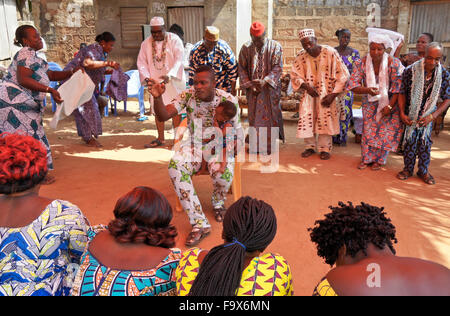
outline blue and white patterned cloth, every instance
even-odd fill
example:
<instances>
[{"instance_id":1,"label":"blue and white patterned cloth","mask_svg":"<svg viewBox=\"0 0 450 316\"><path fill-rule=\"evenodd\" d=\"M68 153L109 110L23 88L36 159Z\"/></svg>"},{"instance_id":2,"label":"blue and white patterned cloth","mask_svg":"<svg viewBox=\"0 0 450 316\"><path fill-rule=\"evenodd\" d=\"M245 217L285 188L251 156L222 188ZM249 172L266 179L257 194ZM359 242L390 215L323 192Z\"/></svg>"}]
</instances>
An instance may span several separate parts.
<instances>
[{"instance_id":1,"label":"blue and white patterned cloth","mask_svg":"<svg viewBox=\"0 0 450 316\"><path fill-rule=\"evenodd\" d=\"M55 296L68 295L80 263L81 256L88 240L87 233L89 226L88 222L77 206L63 200L54 200L45 209L31 224L18 228L0 227L0 296Z\"/></svg>"},{"instance_id":2,"label":"blue and white patterned cloth","mask_svg":"<svg viewBox=\"0 0 450 316\"><path fill-rule=\"evenodd\" d=\"M192 49L190 54L189 71L189 86L193 86L195 71L200 65L211 65L215 72L216 86L217 89L225 90L227 92L231 92L232 82L236 81L238 77L237 64L235 56L229 45L224 40L219 40L211 52L208 52L203 45L203 41L197 42Z\"/></svg>"}]
</instances>

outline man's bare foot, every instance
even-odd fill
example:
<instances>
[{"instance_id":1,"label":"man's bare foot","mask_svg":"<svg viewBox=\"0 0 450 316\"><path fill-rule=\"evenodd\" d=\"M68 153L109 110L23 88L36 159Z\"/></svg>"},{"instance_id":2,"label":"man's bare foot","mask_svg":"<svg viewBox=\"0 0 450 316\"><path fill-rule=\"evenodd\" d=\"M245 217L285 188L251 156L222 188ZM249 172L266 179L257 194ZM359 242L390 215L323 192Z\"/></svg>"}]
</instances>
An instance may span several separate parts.
<instances>
[{"instance_id":1,"label":"man's bare foot","mask_svg":"<svg viewBox=\"0 0 450 316\"><path fill-rule=\"evenodd\" d=\"M100 144L95 138L91 138L86 144L87 144L87 146L91 147L95 147L99 148L104 146Z\"/></svg>"}]
</instances>

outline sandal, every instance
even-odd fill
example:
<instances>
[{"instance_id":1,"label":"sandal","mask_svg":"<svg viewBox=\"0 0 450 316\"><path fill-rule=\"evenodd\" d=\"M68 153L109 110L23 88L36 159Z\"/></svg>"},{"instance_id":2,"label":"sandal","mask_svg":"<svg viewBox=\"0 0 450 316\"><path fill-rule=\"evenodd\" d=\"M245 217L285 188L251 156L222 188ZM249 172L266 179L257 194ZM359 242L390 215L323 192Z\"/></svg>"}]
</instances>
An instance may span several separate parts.
<instances>
[{"instance_id":1,"label":"sandal","mask_svg":"<svg viewBox=\"0 0 450 316\"><path fill-rule=\"evenodd\" d=\"M412 176L412 174L405 170L402 171L397 174L397 178L401 180L405 180Z\"/></svg>"},{"instance_id":2,"label":"sandal","mask_svg":"<svg viewBox=\"0 0 450 316\"><path fill-rule=\"evenodd\" d=\"M164 145L165 143L160 141L159 139L156 139L154 140L148 144L145 144L144 147L147 148L154 148L159 147Z\"/></svg>"},{"instance_id":3,"label":"sandal","mask_svg":"<svg viewBox=\"0 0 450 316\"><path fill-rule=\"evenodd\" d=\"M329 160L331 156L331 154L327 152L321 152L320 155L320 159L325 160Z\"/></svg>"},{"instance_id":4,"label":"sandal","mask_svg":"<svg viewBox=\"0 0 450 316\"><path fill-rule=\"evenodd\" d=\"M434 185L435 183L434 177L429 173L425 174L426 175L422 175L418 173L417 172L417 176L422 179L425 183L430 185Z\"/></svg>"},{"instance_id":5,"label":"sandal","mask_svg":"<svg viewBox=\"0 0 450 316\"><path fill-rule=\"evenodd\" d=\"M210 234L211 230L209 227L205 228L194 227L188 236L185 245L188 247L192 247L197 245L203 239L208 235Z\"/></svg>"},{"instance_id":6,"label":"sandal","mask_svg":"<svg viewBox=\"0 0 450 316\"><path fill-rule=\"evenodd\" d=\"M373 163L372 167L370 168L374 171L377 171L381 169L381 165L377 163Z\"/></svg>"},{"instance_id":7,"label":"sandal","mask_svg":"<svg viewBox=\"0 0 450 316\"><path fill-rule=\"evenodd\" d=\"M214 212L216 221L218 222L222 222L225 214L226 212L226 210L223 206L219 208L214 208Z\"/></svg>"},{"instance_id":8,"label":"sandal","mask_svg":"<svg viewBox=\"0 0 450 316\"><path fill-rule=\"evenodd\" d=\"M361 162L358 166L357 168L361 170L366 169L368 166L369 165L363 162Z\"/></svg>"},{"instance_id":9,"label":"sandal","mask_svg":"<svg viewBox=\"0 0 450 316\"><path fill-rule=\"evenodd\" d=\"M310 148L308 149L307 149L300 155L304 158L310 157L311 155L315 153L315 150Z\"/></svg>"}]
</instances>

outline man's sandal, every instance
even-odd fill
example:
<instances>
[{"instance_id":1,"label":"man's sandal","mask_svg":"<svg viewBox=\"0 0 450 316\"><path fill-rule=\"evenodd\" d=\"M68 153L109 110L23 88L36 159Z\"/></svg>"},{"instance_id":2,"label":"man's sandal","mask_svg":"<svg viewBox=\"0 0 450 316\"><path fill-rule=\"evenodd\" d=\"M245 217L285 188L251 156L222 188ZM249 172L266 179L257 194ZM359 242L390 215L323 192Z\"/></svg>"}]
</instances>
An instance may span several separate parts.
<instances>
[{"instance_id":1,"label":"man's sandal","mask_svg":"<svg viewBox=\"0 0 450 316\"><path fill-rule=\"evenodd\" d=\"M216 221L218 222L222 222L226 212L226 210L223 206L219 208L214 208L214 212Z\"/></svg>"},{"instance_id":2,"label":"man's sandal","mask_svg":"<svg viewBox=\"0 0 450 316\"><path fill-rule=\"evenodd\" d=\"M402 171L397 174L397 178L400 180L405 180L412 176L412 174L405 170Z\"/></svg>"},{"instance_id":3,"label":"man's sandal","mask_svg":"<svg viewBox=\"0 0 450 316\"><path fill-rule=\"evenodd\" d=\"M200 243L200 241L204 239L206 236L210 234L211 230L208 226L208 228L204 228L194 227L188 236L185 244L187 247L191 247L195 246Z\"/></svg>"},{"instance_id":4,"label":"man's sandal","mask_svg":"<svg viewBox=\"0 0 450 316\"><path fill-rule=\"evenodd\" d=\"M426 175L422 175L418 173L417 172L417 176L423 180L426 184L433 185L435 184L435 181L433 177L430 173L424 174Z\"/></svg>"},{"instance_id":5,"label":"man's sandal","mask_svg":"<svg viewBox=\"0 0 450 316\"><path fill-rule=\"evenodd\" d=\"M307 149L300 155L304 158L307 158L314 154L315 152L315 150L310 148L308 149Z\"/></svg>"}]
</instances>

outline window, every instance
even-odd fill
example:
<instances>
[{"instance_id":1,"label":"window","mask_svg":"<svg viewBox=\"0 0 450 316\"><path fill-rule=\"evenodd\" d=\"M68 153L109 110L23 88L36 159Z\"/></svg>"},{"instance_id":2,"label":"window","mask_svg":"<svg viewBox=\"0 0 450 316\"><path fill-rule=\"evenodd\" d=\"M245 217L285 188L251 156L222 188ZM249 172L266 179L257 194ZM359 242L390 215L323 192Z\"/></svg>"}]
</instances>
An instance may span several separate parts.
<instances>
[{"instance_id":1,"label":"window","mask_svg":"<svg viewBox=\"0 0 450 316\"><path fill-rule=\"evenodd\" d=\"M147 9L146 7L121 7L120 10L121 35L123 48L139 48L141 44L142 40L142 25L148 24Z\"/></svg>"},{"instance_id":2,"label":"window","mask_svg":"<svg viewBox=\"0 0 450 316\"><path fill-rule=\"evenodd\" d=\"M408 47L410 50L415 50L415 43L420 34L427 32L433 34L435 41L439 42L443 45L444 49L443 55L446 56L445 66L449 67L450 53L450 32L447 31L450 29L450 22L448 14L450 11L450 1L444 0L445 1L426 3L428 2L412 2L410 33Z\"/></svg>"},{"instance_id":3,"label":"window","mask_svg":"<svg viewBox=\"0 0 450 316\"><path fill-rule=\"evenodd\" d=\"M184 39L186 43L190 43L194 44L199 41L203 39L204 25L204 7L168 7L168 18L167 29L169 29L171 25L175 23L179 25L183 28L184 34Z\"/></svg>"}]
</instances>

